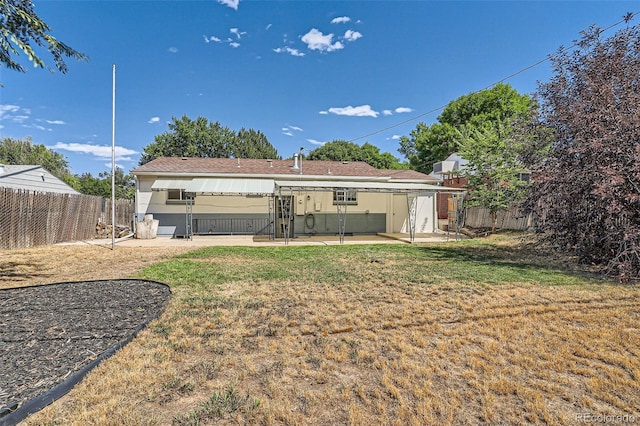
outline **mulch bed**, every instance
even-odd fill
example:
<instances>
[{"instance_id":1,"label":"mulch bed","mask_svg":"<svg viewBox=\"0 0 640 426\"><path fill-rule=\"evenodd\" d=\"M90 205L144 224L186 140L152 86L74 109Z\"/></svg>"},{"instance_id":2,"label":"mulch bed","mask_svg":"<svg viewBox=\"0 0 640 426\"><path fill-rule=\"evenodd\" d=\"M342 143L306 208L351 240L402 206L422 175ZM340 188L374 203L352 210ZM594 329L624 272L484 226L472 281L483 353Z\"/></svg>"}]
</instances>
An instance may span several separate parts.
<instances>
[{"instance_id":1,"label":"mulch bed","mask_svg":"<svg viewBox=\"0 0 640 426\"><path fill-rule=\"evenodd\" d=\"M40 398L54 387L58 389L79 376L91 364L97 365L104 355L128 342L143 326L162 312L170 297L170 289L164 284L149 281L128 279L74 282L0 290L0 424L29 401Z\"/></svg>"}]
</instances>

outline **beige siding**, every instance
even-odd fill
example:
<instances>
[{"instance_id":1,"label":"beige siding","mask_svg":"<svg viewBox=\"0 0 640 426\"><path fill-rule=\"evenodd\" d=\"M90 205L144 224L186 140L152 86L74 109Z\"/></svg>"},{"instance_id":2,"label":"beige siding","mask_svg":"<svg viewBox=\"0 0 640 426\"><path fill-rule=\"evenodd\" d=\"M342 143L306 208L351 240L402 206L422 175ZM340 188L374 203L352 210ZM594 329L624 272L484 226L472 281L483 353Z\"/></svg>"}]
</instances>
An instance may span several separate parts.
<instances>
[{"instance_id":1,"label":"beige siding","mask_svg":"<svg viewBox=\"0 0 640 426\"><path fill-rule=\"evenodd\" d=\"M307 213L336 213L336 206L333 202L333 192L307 192L302 191L298 192L294 192L295 204L295 215L303 215ZM350 213L387 213L387 194L359 192L357 195L357 204L349 204L346 210ZM282 195L290 195L284 193Z\"/></svg>"},{"instance_id":2,"label":"beige siding","mask_svg":"<svg viewBox=\"0 0 640 426\"><path fill-rule=\"evenodd\" d=\"M347 214L386 214L386 232L408 232L406 194L401 194L357 192L357 204L347 206ZM193 214L266 214L268 210L268 203L269 197L223 196L209 196L197 195L193 207ZM167 203L167 191L154 191L150 190L156 177L140 176L138 183L137 212L140 217L148 213L159 214L185 214L186 208L183 203ZM333 202L333 191L301 191L287 192L283 191L282 195L294 195L294 213L298 216L304 216L308 214L336 214L337 210ZM418 198L417 205L416 232L423 233L434 232L437 228L435 219L434 196L423 196Z\"/></svg>"}]
</instances>

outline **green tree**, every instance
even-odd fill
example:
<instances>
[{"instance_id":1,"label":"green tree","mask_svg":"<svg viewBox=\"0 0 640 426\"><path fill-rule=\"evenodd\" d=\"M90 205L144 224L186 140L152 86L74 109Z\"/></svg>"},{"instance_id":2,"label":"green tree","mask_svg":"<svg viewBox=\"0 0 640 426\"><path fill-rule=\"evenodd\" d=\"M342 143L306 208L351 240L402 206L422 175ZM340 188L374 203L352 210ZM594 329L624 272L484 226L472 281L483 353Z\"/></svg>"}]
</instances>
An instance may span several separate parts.
<instances>
[{"instance_id":1,"label":"green tree","mask_svg":"<svg viewBox=\"0 0 640 426\"><path fill-rule=\"evenodd\" d=\"M57 177L65 181L71 176L68 163L66 159L63 155L52 150L41 144L34 144L30 137L23 139L4 138L0 140L0 163L11 165L38 165L43 167Z\"/></svg>"},{"instance_id":2,"label":"green tree","mask_svg":"<svg viewBox=\"0 0 640 426\"><path fill-rule=\"evenodd\" d=\"M277 151L262 132L251 129L247 130L242 127L238 132L233 146L234 146L232 155L236 158L247 158L270 159L281 159L277 152Z\"/></svg>"},{"instance_id":3,"label":"green tree","mask_svg":"<svg viewBox=\"0 0 640 426\"><path fill-rule=\"evenodd\" d=\"M156 136L155 141L144 148L139 164L144 164L158 157L176 157L235 158L279 158L276 150L262 133L251 129L242 129L237 133L222 125L218 122L211 122L203 116L193 120L184 115L181 119L173 118L173 122L168 124L170 131Z\"/></svg>"},{"instance_id":4,"label":"green tree","mask_svg":"<svg viewBox=\"0 0 640 426\"><path fill-rule=\"evenodd\" d=\"M111 189L111 172L101 172L98 177L94 177L91 173L84 173L80 175L74 175L72 179L73 184L70 183L75 189L84 194L98 196L107 199L111 199L112 192ZM135 197L135 187L134 178L129 174L125 174L121 168L115 168L115 199L128 199L133 200Z\"/></svg>"},{"instance_id":5,"label":"green tree","mask_svg":"<svg viewBox=\"0 0 640 426\"><path fill-rule=\"evenodd\" d=\"M395 157L391 154L387 152L381 153L378 147L367 142L361 146L354 143L342 140L334 140L323 145L311 151L307 158L311 160L348 161L363 161L378 169L404 169L408 168L408 164L402 163Z\"/></svg>"},{"instance_id":6,"label":"green tree","mask_svg":"<svg viewBox=\"0 0 640 426\"><path fill-rule=\"evenodd\" d=\"M536 107L535 101L528 95L521 95L509 85L500 83L488 89L462 96L449 103L437 118L438 121L430 126L423 123L418 123L417 127L411 131L409 136L401 136L399 152L408 158L412 169L428 173L432 172L433 163L443 160L457 150L461 132L464 127L481 129L486 126L491 126L498 122L506 122L513 118L528 117Z\"/></svg>"},{"instance_id":7,"label":"green tree","mask_svg":"<svg viewBox=\"0 0 640 426\"><path fill-rule=\"evenodd\" d=\"M54 63L57 70L65 74L68 70L64 58L68 57L86 61L88 57L53 37L50 33L51 29L35 12L33 2L29 0L0 0L0 65L21 72L27 71L14 57L23 52L35 67L46 68L45 63L36 53L32 45L45 46L53 58ZM47 67L50 71L54 69Z\"/></svg>"},{"instance_id":8,"label":"green tree","mask_svg":"<svg viewBox=\"0 0 640 426\"><path fill-rule=\"evenodd\" d=\"M528 182L520 179L520 175L524 170L519 157L522 148L517 138L512 137L512 129L506 126L500 121L496 121L493 125L480 127L466 126L461 133L458 153L469 162L466 166L469 193L465 201L467 205L487 208L490 213L492 224L492 233L496 230L498 212L519 204L525 199Z\"/></svg>"}]
</instances>

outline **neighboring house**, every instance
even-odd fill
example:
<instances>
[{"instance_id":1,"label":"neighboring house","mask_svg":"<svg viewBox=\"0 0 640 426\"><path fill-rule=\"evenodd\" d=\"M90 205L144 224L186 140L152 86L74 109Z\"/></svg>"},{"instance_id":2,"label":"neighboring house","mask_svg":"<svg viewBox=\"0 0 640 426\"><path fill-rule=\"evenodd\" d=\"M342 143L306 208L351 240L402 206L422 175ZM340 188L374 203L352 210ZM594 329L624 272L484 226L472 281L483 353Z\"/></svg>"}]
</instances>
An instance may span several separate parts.
<instances>
[{"instance_id":1,"label":"neighboring house","mask_svg":"<svg viewBox=\"0 0 640 426\"><path fill-rule=\"evenodd\" d=\"M433 164L433 170L429 175L440 180L444 180L456 177L464 176L466 167L469 161L460 156L456 153L453 153L444 160Z\"/></svg>"},{"instance_id":2,"label":"neighboring house","mask_svg":"<svg viewBox=\"0 0 640 426\"><path fill-rule=\"evenodd\" d=\"M133 170L136 181L136 212L139 222L149 213L159 220L158 236L189 236L195 234L261 234L279 238L297 237L306 235L367 234L402 232L411 234L437 231L435 193L451 190L437 185L438 181L432 177L412 170L379 170L363 162L317 161L298 161L297 154L293 160L164 157L156 159Z\"/></svg>"},{"instance_id":3,"label":"neighboring house","mask_svg":"<svg viewBox=\"0 0 640 426\"><path fill-rule=\"evenodd\" d=\"M80 194L80 193L52 174L42 167L37 165L0 165L0 187L31 191L68 194Z\"/></svg>"},{"instance_id":4,"label":"neighboring house","mask_svg":"<svg viewBox=\"0 0 640 426\"><path fill-rule=\"evenodd\" d=\"M443 186L449 188L466 188L469 182L466 176L469 171L467 167L469 161L455 153L453 153L444 160L433 164L433 170L429 175L433 177L437 177ZM451 228L452 219L458 207L457 201L452 199L451 194L438 194L437 199L437 215L442 227L446 222ZM520 180L526 181L530 181L530 173L523 171L517 175Z\"/></svg>"},{"instance_id":5,"label":"neighboring house","mask_svg":"<svg viewBox=\"0 0 640 426\"><path fill-rule=\"evenodd\" d=\"M455 153L453 153L444 160L433 164L433 170L430 174L430 176L437 178L443 186L450 188L464 188L468 183L465 173L466 166L469 161ZM446 223L450 228L453 212L457 206L451 199L451 194L439 194L437 197L437 216L443 228Z\"/></svg>"}]
</instances>

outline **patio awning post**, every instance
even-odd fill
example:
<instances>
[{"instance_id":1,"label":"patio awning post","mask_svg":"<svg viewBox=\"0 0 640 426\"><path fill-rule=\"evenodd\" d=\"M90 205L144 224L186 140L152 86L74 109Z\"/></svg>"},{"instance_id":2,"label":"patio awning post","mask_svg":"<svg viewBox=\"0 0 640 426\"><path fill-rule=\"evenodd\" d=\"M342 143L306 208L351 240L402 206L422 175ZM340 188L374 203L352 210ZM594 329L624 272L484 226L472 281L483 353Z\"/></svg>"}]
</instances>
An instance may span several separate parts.
<instances>
[{"instance_id":1,"label":"patio awning post","mask_svg":"<svg viewBox=\"0 0 640 426\"><path fill-rule=\"evenodd\" d=\"M417 215L417 203L418 199L417 194L413 193L407 193L406 196L407 199L408 215L407 214L409 233L411 242L415 242L415 234Z\"/></svg>"},{"instance_id":2,"label":"patio awning post","mask_svg":"<svg viewBox=\"0 0 640 426\"><path fill-rule=\"evenodd\" d=\"M344 238L346 226L347 212L347 198L348 190L344 189L339 189L335 191L336 195L336 207L337 211L338 229L340 245L344 243Z\"/></svg>"}]
</instances>

